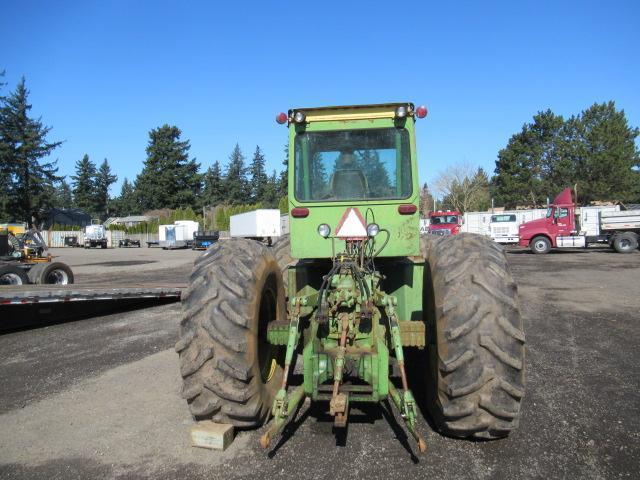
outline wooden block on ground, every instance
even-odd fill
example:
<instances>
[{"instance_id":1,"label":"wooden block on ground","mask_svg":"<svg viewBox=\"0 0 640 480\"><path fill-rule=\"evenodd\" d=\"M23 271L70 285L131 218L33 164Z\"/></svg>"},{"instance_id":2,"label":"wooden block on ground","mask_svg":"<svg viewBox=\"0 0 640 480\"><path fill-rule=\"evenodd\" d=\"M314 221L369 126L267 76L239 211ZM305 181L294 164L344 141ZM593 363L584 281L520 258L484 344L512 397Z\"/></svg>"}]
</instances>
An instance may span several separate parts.
<instances>
[{"instance_id":1,"label":"wooden block on ground","mask_svg":"<svg viewBox=\"0 0 640 480\"><path fill-rule=\"evenodd\" d=\"M192 446L224 451L232 442L234 437L234 429L233 425L215 423L211 421L200 421L191 427L191 434Z\"/></svg>"}]
</instances>

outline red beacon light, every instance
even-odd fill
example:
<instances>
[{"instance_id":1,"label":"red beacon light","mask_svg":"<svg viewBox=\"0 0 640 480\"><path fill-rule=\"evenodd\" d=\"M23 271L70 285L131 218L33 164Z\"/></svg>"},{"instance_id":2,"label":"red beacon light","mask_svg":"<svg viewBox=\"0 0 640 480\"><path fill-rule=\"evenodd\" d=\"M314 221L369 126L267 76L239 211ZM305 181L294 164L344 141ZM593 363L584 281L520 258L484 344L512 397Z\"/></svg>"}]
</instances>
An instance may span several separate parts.
<instances>
[{"instance_id":1,"label":"red beacon light","mask_svg":"<svg viewBox=\"0 0 640 480\"><path fill-rule=\"evenodd\" d=\"M428 111L426 106L423 105L416 108L415 115L419 118L425 118L427 115Z\"/></svg>"},{"instance_id":2,"label":"red beacon light","mask_svg":"<svg viewBox=\"0 0 640 480\"><path fill-rule=\"evenodd\" d=\"M282 112L276 116L276 122L279 124L283 124L287 122L288 120L288 116L286 113Z\"/></svg>"}]
</instances>

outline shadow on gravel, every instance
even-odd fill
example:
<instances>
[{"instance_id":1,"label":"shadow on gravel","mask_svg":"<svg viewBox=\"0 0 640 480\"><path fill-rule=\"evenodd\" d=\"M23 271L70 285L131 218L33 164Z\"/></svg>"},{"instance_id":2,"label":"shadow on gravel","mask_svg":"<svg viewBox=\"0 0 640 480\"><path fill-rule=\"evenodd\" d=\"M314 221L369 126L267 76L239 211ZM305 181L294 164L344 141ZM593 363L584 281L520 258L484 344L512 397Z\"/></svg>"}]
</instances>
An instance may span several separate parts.
<instances>
[{"instance_id":1,"label":"shadow on gravel","mask_svg":"<svg viewBox=\"0 0 640 480\"><path fill-rule=\"evenodd\" d=\"M176 298L148 298L142 299L94 300L87 302L54 303L50 304L6 305L0 306L0 334L41 327L56 324L80 320L98 316L125 312L173 303L180 300Z\"/></svg>"}]
</instances>

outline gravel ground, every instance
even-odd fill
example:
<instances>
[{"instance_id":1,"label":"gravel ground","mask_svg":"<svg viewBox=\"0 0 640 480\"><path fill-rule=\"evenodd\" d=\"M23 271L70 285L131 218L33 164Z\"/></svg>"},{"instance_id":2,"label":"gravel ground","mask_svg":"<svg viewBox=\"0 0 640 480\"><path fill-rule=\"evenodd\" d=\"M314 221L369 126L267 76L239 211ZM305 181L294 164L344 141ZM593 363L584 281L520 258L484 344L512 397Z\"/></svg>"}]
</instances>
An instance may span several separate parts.
<instances>
[{"instance_id":1,"label":"gravel ground","mask_svg":"<svg viewBox=\"0 0 640 480\"><path fill-rule=\"evenodd\" d=\"M393 417L377 407L353 412L346 439L335 439L330 421L319 409L302 407L294 434L269 454L258 447L260 431L240 432L228 450L222 453L189 447L188 430L191 420L185 402L180 399L177 357L173 350L181 308L173 304L0 335L0 478L235 478L381 478L399 474L423 478L638 478L640 454L640 372L637 366L640 343L640 253L621 255L604 250L592 252L564 252L541 256L515 252L508 255L519 286L527 338L527 388L520 429L507 439L491 442L475 442L450 439L435 433L425 419L420 422L430 450L420 457ZM196 253L142 248L127 250L60 250L60 259L72 265L81 283L94 281L94 277L154 279L184 283Z\"/></svg>"}]
</instances>

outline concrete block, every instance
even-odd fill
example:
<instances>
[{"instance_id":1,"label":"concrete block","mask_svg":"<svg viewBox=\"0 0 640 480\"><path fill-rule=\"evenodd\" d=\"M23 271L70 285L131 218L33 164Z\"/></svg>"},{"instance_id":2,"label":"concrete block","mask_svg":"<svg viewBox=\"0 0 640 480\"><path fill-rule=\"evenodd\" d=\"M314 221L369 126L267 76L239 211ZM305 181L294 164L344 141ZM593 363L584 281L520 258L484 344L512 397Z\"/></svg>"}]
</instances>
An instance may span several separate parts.
<instances>
[{"instance_id":1,"label":"concrete block","mask_svg":"<svg viewBox=\"0 0 640 480\"><path fill-rule=\"evenodd\" d=\"M234 429L233 425L215 423L211 421L201 421L193 425L190 432L191 436L192 446L224 451L232 442L234 437Z\"/></svg>"}]
</instances>

